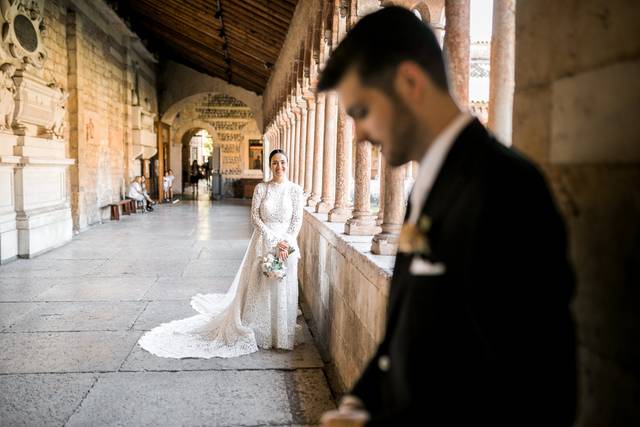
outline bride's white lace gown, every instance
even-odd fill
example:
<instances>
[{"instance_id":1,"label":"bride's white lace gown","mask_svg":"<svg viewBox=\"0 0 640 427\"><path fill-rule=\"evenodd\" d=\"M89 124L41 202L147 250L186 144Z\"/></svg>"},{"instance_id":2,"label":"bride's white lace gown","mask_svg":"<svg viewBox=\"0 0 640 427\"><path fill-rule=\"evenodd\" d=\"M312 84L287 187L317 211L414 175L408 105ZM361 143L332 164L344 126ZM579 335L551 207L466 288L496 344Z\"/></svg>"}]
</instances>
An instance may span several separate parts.
<instances>
[{"instance_id":1,"label":"bride's white lace gown","mask_svg":"<svg viewBox=\"0 0 640 427\"><path fill-rule=\"evenodd\" d=\"M254 228L247 251L229 290L224 294L198 294L192 298L191 305L199 314L192 317L163 324L146 333L138 342L141 347L155 355L168 358L188 358L235 357L255 352L260 348L292 349L294 344L298 303L297 265L300 254L296 239L302 224L302 188L294 183L286 181L282 183L259 183L255 188L251 210L251 218ZM261 269L261 258L273 250L282 239L295 249L286 262L287 275L282 279L265 277Z\"/></svg>"}]
</instances>

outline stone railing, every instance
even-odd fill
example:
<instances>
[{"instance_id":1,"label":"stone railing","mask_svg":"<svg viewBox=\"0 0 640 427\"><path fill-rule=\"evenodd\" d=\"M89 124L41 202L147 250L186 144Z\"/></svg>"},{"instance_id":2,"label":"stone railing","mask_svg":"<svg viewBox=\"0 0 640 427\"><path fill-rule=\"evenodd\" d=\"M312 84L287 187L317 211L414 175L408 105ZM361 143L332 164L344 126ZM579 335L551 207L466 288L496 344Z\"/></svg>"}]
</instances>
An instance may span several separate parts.
<instances>
[{"instance_id":1,"label":"stone railing","mask_svg":"<svg viewBox=\"0 0 640 427\"><path fill-rule=\"evenodd\" d=\"M383 336L389 283L394 257L371 254L371 236L350 236L344 234L344 223L327 223L327 214L314 213L310 208L305 208L303 227L298 238L302 256L298 270L301 293L300 298L305 316L309 323L316 342L327 365L329 377L335 391L340 392L348 390L366 365Z\"/></svg>"}]
</instances>

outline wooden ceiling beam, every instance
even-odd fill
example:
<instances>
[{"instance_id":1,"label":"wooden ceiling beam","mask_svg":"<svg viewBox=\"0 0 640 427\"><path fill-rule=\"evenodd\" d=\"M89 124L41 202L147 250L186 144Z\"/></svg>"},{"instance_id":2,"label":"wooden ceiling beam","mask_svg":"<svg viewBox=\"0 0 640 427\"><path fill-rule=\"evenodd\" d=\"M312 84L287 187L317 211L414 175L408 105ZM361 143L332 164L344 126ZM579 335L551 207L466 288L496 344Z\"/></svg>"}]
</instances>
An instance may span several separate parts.
<instances>
[{"instance_id":1,"label":"wooden ceiling beam","mask_svg":"<svg viewBox=\"0 0 640 427\"><path fill-rule=\"evenodd\" d=\"M194 24L194 17L190 14L176 13L176 11L163 5L163 3L150 0L136 0L130 3L131 7L138 15L147 19L151 17L155 20L165 21L167 20L185 27L189 28L197 33L202 33L213 38L218 38L219 21L212 18L209 22L198 19L197 20L201 25ZM142 8L138 7L141 5L145 6ZM212 31L206 31L210 29Z\"/></svg>"},{"instance_id":2,"label":"wooden ceiling beam","mask_svg":"<svg viewBox=\"0 0 640 427\"><path fill-rule=\"evenodd\" d=\"M263 0L244 0L243 4L247 5L250 10L254 10L258 12L262 15L266 15L275 17L284 21L285 25L289 25L295 9L295 6L284 5L279 1L274 1L266 2Z\"/></svg>"},{"instance_id":3,"label":"wooden ceiling beam","mask_svg":"<svg viewBox=\"0 0 640 427\"><path fill-rule=\"evenodd\" d=\"M288 29L277 25L272 25L256 20L241 13L234 9L228 8L223 10L223 18L226 26L233 25L238 27L251 28L262 34L275 36L279 40L284 40Z\"/></svg>"}]
</instances>

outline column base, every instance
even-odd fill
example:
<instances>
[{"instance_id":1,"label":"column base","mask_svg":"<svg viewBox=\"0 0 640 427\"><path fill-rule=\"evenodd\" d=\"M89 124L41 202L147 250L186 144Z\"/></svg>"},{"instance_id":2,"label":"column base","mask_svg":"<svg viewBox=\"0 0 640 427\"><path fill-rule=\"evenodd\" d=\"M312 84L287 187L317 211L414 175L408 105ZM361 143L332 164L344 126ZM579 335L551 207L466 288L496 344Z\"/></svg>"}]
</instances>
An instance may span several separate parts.
<instances>
[{"instance_id":1,"label":"column base","mask_svg":"<svg viewBox=\"0 0 640 427\"><path fill-rule=\"evenodd\" d=\"M380 217L376 218L376 223L378 226L382 226L383 222L383 218L378 218Z\"/></svg>"},{"instance_id":2,"label":"column base","mask_svg":"<svg viewBox=\"0 0 640 427\"><path fill-rule=\"evenodd\" d=\"M396 255L398 247L398 240L399 236L397 234L387 233L381 233L374 236L372 240L372 245L371 249L372 253L379 255Z\"/></svg>"},{"instance_id":3,"label":"column base","mask_svg":"<svg viewBox=\"0 0 640 427\"><path fill-rule=\"evenodd\" d=\"M352 217L352 209L345 207L336 207L329 212L328 217L328 222L345 222Z\"/></svg>"},{"instance_id":4,"label":"column base","mask_svg":"<svg viewBox=\"0 0 640 427\"><path fill-rule=\"evenodd\" d=\"M4 264L16 259L18 255L18 233L16 227L15 211L0 217L0 264Z\"/></svg>"},{"instance_id":5,"label":"column base","mask_svg":"<svg viewBox=\"0 0 640 427\"><path fill-rule=\"evenodd\" d=\"M315 213L322 213L326 214L330 212L333 208L334 206L332 201L330 202L324 201L320 201L316 207L315 211L317 212Z\"/></svg>"},{"instance_id":6,"label":"column base","mask_svg":"<svg viewBox=\"0 0 640 427\"><path fill-rule=\"evenodd\" d=\"M311 207L315 209L320 200L319 198L312 194L307 200L307 205L305 206Z\"/></svg>"},{"instance_id":7,"label":"column base","mask_svg":"<svg viewBox=\"0 0 640 427\"><path fill-rule=\"evenodd\" d=\"M371 216L360 216L362 217L355 218L355 217L348 220L345 225L345 234L350 235L374 235L381 232L381 228L377 226L375 221L375 217Z\"/></svg>"},{"instance_id":8,"label":"column base","mask_svg":"<svg viewBox=\"0 0 640 427\"><path fill-rule=\"evenodd\" d=\"M72 240L72 226L71 209L67 207L58 207L60 208L47 209L43 211L19 212L17 219L18 243L19 257L24 258L31 258L49 250L62 245Z\"/></svg>"}]
</instances>

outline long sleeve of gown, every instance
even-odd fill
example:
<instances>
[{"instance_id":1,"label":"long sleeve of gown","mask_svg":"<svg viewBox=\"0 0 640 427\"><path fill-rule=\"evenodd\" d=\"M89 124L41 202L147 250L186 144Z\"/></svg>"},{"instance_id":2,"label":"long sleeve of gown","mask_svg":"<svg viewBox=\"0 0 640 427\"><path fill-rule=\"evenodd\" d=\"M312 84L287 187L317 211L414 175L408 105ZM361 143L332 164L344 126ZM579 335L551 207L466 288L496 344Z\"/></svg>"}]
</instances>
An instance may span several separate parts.
<instances>
[{"instance_id":1,"label":"long sleeve of gown","mask_svg":"<svg viewBox=\"0 0 640 427\"><path fill-rule=\"evenodd\" d=\"M251 213L251 221L255 229L262 237L268 248L274 247L278 242L278 238L266 225L262 220L260 216L260 206L266 194L266 185L260 182L255 188L252 200Z\"/></svg>"},{"instance_id":2,"label":"long sleeve of gown","mask_svg":"<svg viewBox=\"0 0 640 427\"><path fill-rule=\"evenodd\" d=\"M301 228L303 219L303 205L302 201L303 195L301 187L296 185L291 188L292 208L292 215L290 223L286 233L288 243L294 245L294 247L297 247L296 240Z\"/></svg>"}]
</instances>

